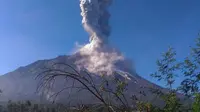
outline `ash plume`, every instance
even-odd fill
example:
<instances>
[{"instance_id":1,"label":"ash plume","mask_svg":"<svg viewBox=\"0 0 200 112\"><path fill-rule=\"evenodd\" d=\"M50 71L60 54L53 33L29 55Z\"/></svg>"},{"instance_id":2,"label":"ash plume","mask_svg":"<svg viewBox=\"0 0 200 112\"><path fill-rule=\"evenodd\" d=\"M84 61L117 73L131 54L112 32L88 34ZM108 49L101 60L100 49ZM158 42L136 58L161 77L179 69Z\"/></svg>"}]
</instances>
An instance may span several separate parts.
<instances>
[{"instance_id":1,"label":"ash plume","mask_svg":"<svg viewBox=\"0 0 200 112\"><path fill-rule=\"evenodd\" d=\"M124 59L123 55L114 48L109 45L108 37L109 37L111 32L111 28L109 25L109 21L110 15L108 11L108 9L112 3L112 0L80 0L80 4L82 20L82 24L84 28L89 34L89 43L79 48L78 53L83 57L75 63L79 66L78 67L87 69L88 71L92 73L99 74L103 73L109 75L114 74L112 73L116 70L116 66L115 64L119 61L123 61Z\"/></svg>"},{"instance_id":2,"label":"ash plume","mask_svg":"<svg viewBox=\"0 0 200 112\"><path fill-rule=\"evenodd\" d=\"M94 42L93 41L100 43L106 43L108 40L109 34L110 36L111 29L109 25L109 21L110 15L108 11L108 9L112 2L112 0L80 0L81 15L83 19L82 18L82 23L84 28L90 35L90 42Z\"/></svg>"}]
</instances>

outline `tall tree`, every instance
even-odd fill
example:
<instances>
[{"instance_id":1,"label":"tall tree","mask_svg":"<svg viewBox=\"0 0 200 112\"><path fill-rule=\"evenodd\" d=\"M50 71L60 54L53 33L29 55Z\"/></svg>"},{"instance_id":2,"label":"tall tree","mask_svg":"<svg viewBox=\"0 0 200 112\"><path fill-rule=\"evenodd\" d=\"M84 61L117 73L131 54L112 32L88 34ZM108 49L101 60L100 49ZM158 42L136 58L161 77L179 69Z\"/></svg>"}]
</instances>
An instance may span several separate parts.
<instances>
[{"instance_id":1,"label":"tall tree","mask_svg":"<svg viewBox=\"0 0 200 112\"><path fill-rule=\"evenodd\" d=\"M177 71L180 70L181 63L178 63L176 59L176 53L174 49L170 47L169 47L168 51L162 54L162 58L158 60L157 59L157 63L158 71L153 74L150 75L155 78L159 81L164 81L166 83L166 87L170 90L168 93L162 94L159 96L164 100L165 104L165 105L163 109L163 112L181 112L180 108L181 106L179 100L176 95L176 89L173 88L173 85L177 76L178 76Z\"/></svg>"},{"instance_id":2,"label":"tall tree","mask_svg":"<svg viewBox=\"0 0 200 112\"><path fill-rule=\"evenodd\" d=\"M159 80L157 81L161 81L161 80L165 81L167 87L171 90L173 90L173 86L175 79L177 76L176 72L180 69L180 66L181 64L177 62L175 57L176 55L176 53L174 49L170 47L169 47L168 51L162 54L162 58L158 60L157 59L157 63L158 71L153 74L151 74L151 76L157 79Z\"/></svg>"},{"instance_id":3,"label":"tall tree","mask_svg":"<svg viewBox=\"0 0 200 112\"><path fill-rule=\"evenodd\" d=\"M186 94L187 95L192 96L200 92L200 34L198 39L197 37L196 44L195 46L191 48L191 52L190 56L189 56L184 60L182 68L182 71L185 77L186 78L182 81L181 85L180 90Z\"/></svg>"}]
</instances>

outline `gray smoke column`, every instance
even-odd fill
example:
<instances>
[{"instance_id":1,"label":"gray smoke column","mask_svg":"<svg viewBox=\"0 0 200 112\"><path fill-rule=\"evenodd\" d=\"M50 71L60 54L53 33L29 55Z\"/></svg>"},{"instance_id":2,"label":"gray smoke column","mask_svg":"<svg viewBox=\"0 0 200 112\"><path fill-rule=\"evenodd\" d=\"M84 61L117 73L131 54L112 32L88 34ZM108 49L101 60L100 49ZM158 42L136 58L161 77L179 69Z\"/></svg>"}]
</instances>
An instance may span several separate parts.
<instances>
[{"instance_id":1,"label":"gray smoke column","mask_svg":"<svg viewBox=\"0 0 200 112\"><path fill-rule=\"evenodd\" d=\"M83 16L82 23L85 29L90 35L90 42L94 41L102 43L107 43L111 28L110 29L109 23L110 13L109 15L108 9L112 2L112 0L80 0L80 6L82 13L81 11L82 18Z\"/></svg>"},{"instance_id":2,"label":"gray smoke column","mask_svg":"<svg viewBox=\"0 0 200 112\"><path fill-rule=\"evenodd\" d=\"M110 13L109 15L108 9L112 2L112 0L80 0L80 6L81 10L82 22L84 29L89 33L90 39L90 43L80 47L77 52L81 55L81 58L75 63L79 66L78 67L87 69L89 72L97 74L101 74L103 73L109 75L113 74L114 71L116 71L116 63L120 61L122 62L124 59L120 52L116 51L114 48L109 45L108 38L110 36L111 30L109 23Z\"/></svg>"}]
</instances>

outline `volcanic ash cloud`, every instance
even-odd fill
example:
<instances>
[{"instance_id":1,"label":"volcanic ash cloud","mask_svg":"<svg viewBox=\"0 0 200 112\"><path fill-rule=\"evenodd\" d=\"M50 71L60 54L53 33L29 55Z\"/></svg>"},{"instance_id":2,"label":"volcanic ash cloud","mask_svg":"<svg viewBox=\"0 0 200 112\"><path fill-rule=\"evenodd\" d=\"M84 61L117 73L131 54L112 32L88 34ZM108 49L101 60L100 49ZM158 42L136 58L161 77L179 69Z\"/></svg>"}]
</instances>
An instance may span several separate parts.
<instances>
[{"instance_id":1,"label":"volcanic ash cloud","mask_svg":"<svg viewBox=\"0 0 200 112\"><path fill-rule=\"evenodd\" d=\"M103 73L109 75L113 74L113 72L116 68L115 64L119 61L124 61L124 57L120 54L122 53L117 52L113 47L109 46L108 37L110 36L111 30L109 23L110 13L109 15L108 9L112 2L112 0L80 0L80 4L82 20L82 24L84 28L89 34L90 35L89 39L90 43L80 48L78 51L82 57L82 58L77 61L76 63L79 67L87 69L88 71L92 73L99 74Z\"/></svg>"}]
</instances>

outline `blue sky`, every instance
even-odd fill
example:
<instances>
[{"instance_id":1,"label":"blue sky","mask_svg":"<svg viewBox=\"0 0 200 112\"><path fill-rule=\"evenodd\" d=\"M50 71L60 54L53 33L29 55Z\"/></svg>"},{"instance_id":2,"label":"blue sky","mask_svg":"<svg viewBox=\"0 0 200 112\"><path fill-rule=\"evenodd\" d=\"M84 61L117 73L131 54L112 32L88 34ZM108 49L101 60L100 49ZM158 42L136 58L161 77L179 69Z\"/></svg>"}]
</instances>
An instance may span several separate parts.
<instances>
[{"instance_id":1,"label":"blue sky","mask_svg":"<svg viewBox=\"0 0 200 112\"><path fill-rule=\"evenodd\" d=\"M166 51L169 46L173 46L177 51L179 60L182 60L189 52L189 45L194 45L194 40L200 31L200 0L115 0L110 10L112 16L110 23L112 27L112 34L110 38L111 43L122 51L126 57L132 59L138 73L143 77L151 81L155 81L148 75L156 70L156 61L162 52ZM37 60L53 58L60 55L70 54L73 50L76 42L83 44L88 42L88 36L81 26L81 19L79 5L79 0L0 0L0 75L14 70L19 67L27 65ZM155 82L163 86L163 82Z\"/></svg>"}]
</instances>

